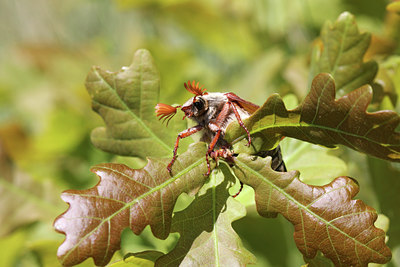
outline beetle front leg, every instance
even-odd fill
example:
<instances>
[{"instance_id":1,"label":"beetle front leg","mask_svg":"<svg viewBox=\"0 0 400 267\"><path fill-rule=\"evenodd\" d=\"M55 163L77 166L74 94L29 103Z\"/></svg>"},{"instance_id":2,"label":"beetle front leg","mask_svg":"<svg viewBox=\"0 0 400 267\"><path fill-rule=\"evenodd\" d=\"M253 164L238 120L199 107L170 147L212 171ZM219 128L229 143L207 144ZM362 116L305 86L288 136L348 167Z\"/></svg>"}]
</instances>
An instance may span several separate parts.
<instances>
[{"instance_id":1,"label":"beetle front leg","mask_svg":"<svg viewBox=\"0 0 400 267\"><path fill-rule=\"evenodd\" d=\"M185 138L203 129L203 127L199 125L192 127L183 131L178 134L175 144L173 152L173 157L170 163L168 164L167 169L170 174L171 174L172 170L172 167L177 157L177 151L179 144L180 139Z\"/></svg>"}]
</instances>

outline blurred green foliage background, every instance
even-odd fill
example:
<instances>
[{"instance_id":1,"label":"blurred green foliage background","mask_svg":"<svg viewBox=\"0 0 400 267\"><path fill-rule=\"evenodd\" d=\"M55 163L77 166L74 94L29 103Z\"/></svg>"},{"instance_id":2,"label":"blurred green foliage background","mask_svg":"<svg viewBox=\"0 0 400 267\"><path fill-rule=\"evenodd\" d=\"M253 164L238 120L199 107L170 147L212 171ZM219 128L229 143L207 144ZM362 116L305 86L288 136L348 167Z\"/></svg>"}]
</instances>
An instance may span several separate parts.
<instances>
[{"instance_id":1,"label":"blurred green foliage background","mask_svg":"<svg viewBox=\"0 0 400 267\"><path fill-rule=\"evenodd\" d=\"M142 48L150 50L160 71L161 81L161 103L182 103L191 96L183 89L183 82L194 79L200 81L210 91L233 91L243 98L260 105L273 93L278 92L292 103L301 100L308 91L309 61L313 44L318 44L319 31L326 20L334 21L344 10L354 14L360 29L373 33L372 46L365 57L375 59L388 71L391 81L387 94L392 101L382 101L379 107L400 110L396 98L400 90L400 20L399 15L385 11L388 1L378 0L301 0L297 1L281 0L208 0L200 1L178 0L118 0L110 1L78 0L62 1L40 0L8 0L0 2L0 266L57 266L56 249L65 237L54 232L51 221L68 207L58 197L63 190L88 188L96 183L97 178L88 170L97 163L128 160L95 149L90 142L90 130L102 124L100 117L91 110L89 97L84 87L85 76L93 64L115 71L130 63L135 50ZM391 164L342 149L332 151L343 160L331 156L337 175L345 174L357 178L361 185L360 197L379 211L383 211L391 220L400 216L393 208L400 203L400 164ZM258 257L258 266L299 266L304 262L292 239L292 228L283 220L267 220L259 217L250 207L248 216L234 224L246 247ZM128 231L124 235L121 254L116 259L125 253L149 249L168 251L177 239L173 236L166 241L155 240L148 230L138 238ZM308 169L297 160L312 147L301 147L298 142L286 141L282 148L289 168ZM395 258L391 264L399 263L400 228L392 220L390 240ZM132 167L139 167L143 162L130 161ZM82 265L92 265L91 260Z\"/></svg>"}]
</instances>

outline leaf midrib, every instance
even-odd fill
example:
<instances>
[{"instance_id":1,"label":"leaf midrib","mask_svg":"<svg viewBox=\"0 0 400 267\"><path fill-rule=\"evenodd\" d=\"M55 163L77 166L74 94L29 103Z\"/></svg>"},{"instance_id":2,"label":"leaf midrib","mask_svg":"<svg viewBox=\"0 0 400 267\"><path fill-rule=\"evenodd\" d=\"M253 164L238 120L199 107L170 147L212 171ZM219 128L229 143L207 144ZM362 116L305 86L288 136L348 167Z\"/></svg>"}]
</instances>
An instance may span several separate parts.
<instances>
[{"instance_id":1,"label":"leaf midrib","mask_svg":"<svg viewBox=\"0 0 400 267\"><path fill-rule=\"evenodd\" d=\"M106 85L109 89L117 98L120 103L123 107L133 119L137 121L150 136L152 138L162 146L165 150L171 151L174 149L168 145L163 141L156 135L154 133L145 123L142 119L135 114L127 105L116 92L116 91L100 74L97 69L94 69L93 71L100 81ZM112 77L115 79L115 76Z\"/></svg>"},{"instance_id":2,"label":"leaf midrib","mask_svg":"<svg viewBox=\"0 0 400 267\"><path fill-rule=\"evenodd\" d=\"M215 266L220 266L219 259L219 248L218 237L217 221L217 213L216 215L217 210L216 205L217 207L216 192L216 188L214 185L212 188L212 207L213 211L212 215L213 219L213 234L214 248Z\"/></svg>"},{"instance_id":3,"label":"leaf midrib","mask_svg":"<svg viewBox=\"0 0 400 267\"><path fill-rule=\"evenodd\" d=\"M345 40L346 40L348 30L349 26L348 20L346 20L345 23L345 27L343 31L342 30L341 38L339 42L340 43L340 47L337 54L335 61L332 67L331 74L333 76L335 76L337 68L338 68L339 64L340 61L343 54Z\"/></svg>"},{"instance_id":4,"label":"leaf midrib","mask_svg":"<svg viewBox=\"0 0 400 267\"><path fill-rule=\"evenodd\" d=\"M143 194L139 196L131 201L126 203L125 205L115 212L110 215L106 218L102 219L102 221L88 233L83 237L68 251L63 258L62 263L63 263L68 259L70 254L78 248L81 243L95 232L99 228L105 223L109 221L116 216L125 209L130 207L142 199L163 188L167 186L176 180L180 177L188 173L189 171L198 166L205 160L202 156L201 158L196 161L178 173L174 176ZM97 168L114 172L117 170L103 166L98 166Z\"/></svg>"},{"instance_id":5,"label":"leaf midrib","mask_svg":"<svg viewBox=\"0 0 400 267\"><path fill-rule=\"evenodd\" d=\"M382 143L366 137L349 132L344 131L339 129L321 125L306 123L308 122L303 122L305 123L287 123L279 125L279 124L263 126L264 127L259 128L255 131L251 131L250 134L253 134L262 132L262 131L271 129L276 128L316 128L330 131L335 133L347 135L365 140L372 143L380 145L386 147L392 146L396 147L400 146L400 144L398 144ZM232 143L234 144L246 137L245 135L241 135L235 139ZM393 150L389 148L388 149L394 152L399 153L395 150Z\"/></svg>"},{"instance_id":6,"label":"leaf midrib","mask_svg":"<svg viewBox=\"0 0 400 267\"><path fill-rule=\"evenodd\" d=\"M326 225L337 231L352 240L356 243L379 255L384 258L388 258L387 257L375 250L371 248L350 236L339 228L332 224L328 221L321 217L317 214L310 210L285 191L279 187L274 184L263 176L263 175L249 167L248 165L238 159L237 158L236 163L237 165L245 169L265 182L271 187L278 191L280 193L286 198L305 211L322 222Z\"/></svg>"}]
</instances>

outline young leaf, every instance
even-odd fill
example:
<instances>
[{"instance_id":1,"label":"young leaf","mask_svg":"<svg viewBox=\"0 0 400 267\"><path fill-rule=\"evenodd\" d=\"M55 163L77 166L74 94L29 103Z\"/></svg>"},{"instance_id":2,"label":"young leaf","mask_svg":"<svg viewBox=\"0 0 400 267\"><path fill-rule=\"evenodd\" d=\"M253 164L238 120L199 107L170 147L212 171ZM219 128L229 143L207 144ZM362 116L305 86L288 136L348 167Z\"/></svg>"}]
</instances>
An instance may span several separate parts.
<instances>
[{"instance_id":1,"label":"young leaf","mask_svg":"<svg viewBox=\"0 0 400 267\"><path fill-rule=\"evenodd\" d=\"M210 177L210 182L207 186L205 194L198 197L193 201L189 207L182 211L175 213L172 224L171 232L180 232L180 238L175 248L170 252L157 260L156 266L245 266L249 264L255 263L255 257L248 251L243 246L239 237L232 228L231 223L245 215L245 208L236 200L230 197L228 190L232 179L227 179L222 172L215 174L215 171ZM229 170L223 172L228 174Z\"/></svg>"},{"instance_id":2,"label":"young leaf","mask_svg":"<svg viewBox=\"0 0 400 267\"><path fill-rule=\"evenodd\" d=\"M343 12L333 25L329 22L325 24L321 32L322 46L319 58L313 63L311 76L312 77L322 72L329 73L334 77L337 88L337 94L341 96L366 84L371 84L378 70L377 62L371 61L363 63L363 57L370 44L371 36L369 33L360 33L357 26L354 16L347 12Z\"/></svg>"},{"instance_id":3,"label":"young leaf","mask_svg":"<svg viewBox=\"0 0 400 267\"><path fill-rule=\"evenodd\" d=\"M139 234L149 224L155 237L165 239L169 234L173 208L177 198L182 192L191 193L196 192L202 185L206 179L203 174L207 171L206 162L204 158L206 147L204 143L195 143L185 153L178 157L173 169L174 176L171 177L166 168L169 160L150 159L143 169L135 170L121 164L103 164L93 167L92 171L100 177L100 181L95 187L85 190L67 190L62 195L62 199L70 205L69 209L55 220L54 225L57 231L67 235L64 243L59 247L58 255L63 265L72 265L77 264L92 256L96 265L106 265L115 251L119 249L121 231L129 226L135 234Z\"/></svg>"},{"instance_id":4,"label":"young leaf","mask_svg":"<svg viewBox=\"0 0 400 267\"><path fill-rule=\"evenodd\" d=\"M164 125L155 119L154 108L158 101L159 91L159 75L150 53L146 50L138 50L135 54L132 65L117 72L104 71L98 67L93 67L87 76L86 85L88 91L92 99L92 107L104 120L106 127L99 127L93 130L91 136L92 141L95 146L105 151L115 154L127 156L134 156L144 158L148 156L159 157L169 155L173 149L176 136L176 132L172 131L165 131Z\"/></svg>"},{"instance_id":5,"label":"young leaf","mask_svg":"<svg viewBox=\"0 0 400 267\"><path fill-rule=\"evenodd\" d=\"M255 190L257 211L263 217L275 217L279 212L294 225L294 238L298 248L306 258L314 258L317 251L321 251L324 255L333 261L336 266L342 265L349 266L367 266L369 262L384 263L389 261L391 257L390 249L385 245L385 235L384 231L373 226L377 216L374 209L366 205L360 200L351 199L358 193L358 186L355 180L345 177L338 177L330 184L323 186L311 186L303 183L298 179L299 173L295 171L283 173L273 171L270 166L271 158L261 158L242 154L237 157L236 165L233 169L236 175L242 182L251 186Z\"/></svg>"},{"instance_id":6,"label":"young leaf","mask_svg":"<svg viewBox=\"0 0 400 267\"><path fill-rule=\"evenodd\" d=\"M339 144L347 146L353 149L382 159L400 162L400 133L395 131L400 121L400 117L396 112L387 110L370 113L365 110L372 99L372 93L368 84L340 98L335 101L335 85L333 79L329 74L324 73L316 76L313 81L310 92L299 106L292 110L287 110L281 98L277 94L270 97L263 106L244 122L247 128L255 138L264 139L271 143L278 142L282 136L287 136L328 147L333 147ZM246 138L238 123L233 123L228 126L225 138L230 142L236 142Z\"/></svg>"}]
</instances>

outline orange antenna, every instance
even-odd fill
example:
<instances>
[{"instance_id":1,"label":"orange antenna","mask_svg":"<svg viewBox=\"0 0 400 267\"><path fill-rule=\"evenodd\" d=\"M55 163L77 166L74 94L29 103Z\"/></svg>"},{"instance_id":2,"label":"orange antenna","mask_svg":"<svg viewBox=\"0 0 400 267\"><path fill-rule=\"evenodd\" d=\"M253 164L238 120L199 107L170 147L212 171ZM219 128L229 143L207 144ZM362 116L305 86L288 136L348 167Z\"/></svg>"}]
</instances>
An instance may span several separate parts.
<instances>
[{"instance_id":1,"label":"orange antenna","mask_svg":"<svg viewBox=\"0 0 400 267\"><path fill-rule=\"evenodd\" d=\"M199 87L199 81L196 85L194 79L191 84L190 79L187 84L185 82L184 84L185 88L191 93L192 93L197 96L201 96L207 94L206 89L207 88L201 88L204 86Z\"/></svg>"},{"instance_id":2,"label":"orange antenna","mask_svg":"<svg viewBox=\"0 0 400 267\"><path fill-rule=\"evenodd\" d=\"M165 123L163 122L167 121L167 127L169 122L176 113L177 108L181 107L180 106L174 107L166 104L160 103L155 106L155 108L156 116L159 117L159 120L164 120L161 122Z\"/></svg>"}]
</instances>

